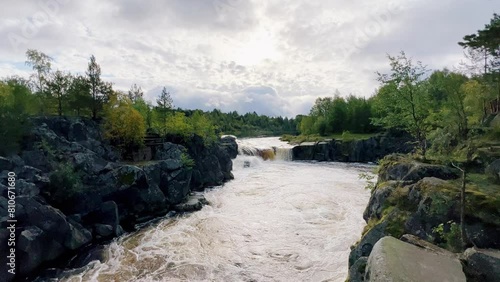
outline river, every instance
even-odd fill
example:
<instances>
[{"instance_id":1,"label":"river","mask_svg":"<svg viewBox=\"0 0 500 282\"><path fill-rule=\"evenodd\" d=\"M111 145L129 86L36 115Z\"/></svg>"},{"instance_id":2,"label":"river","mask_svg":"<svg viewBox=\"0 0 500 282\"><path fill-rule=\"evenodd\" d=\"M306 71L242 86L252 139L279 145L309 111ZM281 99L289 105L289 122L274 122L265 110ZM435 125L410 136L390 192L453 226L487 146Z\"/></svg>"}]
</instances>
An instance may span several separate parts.
<instances>
[{"instance_id":1,"label":"river","mask_svg":"<svg viewBox=\"0 0 500 282\"><path fill-rule=\"evenodd\" d=\"M358 240L364 225L362 214L371 193L363 187L367 184L357 176L362 172L370 172L374 166L355 164L299 162L286 161L286 154L277 157L274 161L265 161L255 156L239 155L233 162L233 172L235 179L221 186L203 192L210 204L198 212L163 219L134 233L123 236L106 246L108 259L103 263L96 261L82 269L66 274L62 281L285 281L345 281L347 274L347 265L350 246ZM280 147L279 152L286 152L289 147L275 138L245 139L239 141L240 148L259 148Z\"/></svg>"}]
</instances>

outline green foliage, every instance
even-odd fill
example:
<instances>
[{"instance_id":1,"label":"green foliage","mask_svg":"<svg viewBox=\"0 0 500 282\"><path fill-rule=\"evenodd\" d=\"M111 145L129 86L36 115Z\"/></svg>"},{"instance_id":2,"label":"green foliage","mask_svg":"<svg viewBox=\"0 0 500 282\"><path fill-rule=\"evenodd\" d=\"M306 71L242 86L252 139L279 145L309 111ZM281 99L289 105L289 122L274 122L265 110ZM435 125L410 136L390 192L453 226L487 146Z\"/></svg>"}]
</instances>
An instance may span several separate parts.
<instances>
[{"instance_id":1,"label":"green foliage","mask_svg":"<svg viewBox=\"0 0 500 282\"><path fill-rule=\"evenodd\" d=\"M29 114L33 112L34 104L35 103L34 98L29 89L26 85L20 83L16 80L10 80L6 81L0 81L0 117L1 121L0 126L0 155L9 155L17 152L20 148L20 141L30 128L30 124L28 118Z\"/></svg>"},{"instance_id":2,"label":"green foliage","mask_svg":"<svg viewBox=\"0 0 500 282\"><path fill-rule=\"evenodd\" d=\"M366 133L375 131L376 128L371 124L370 119L372 116L371 104L372 100L368 100L350 95L345 99L337 94L333 97L318 98L312 108L309 116L302 116L300 120L299 130L302 135L310 135L317 134L325 136L346 131L357 133Z\"/></svg>"},{"instance_id":3,"label":"green foliage","mask_svg":"<svg viewBox=\"0 0 500 282\"><path fill-rule=\"evenodd\" d=\"M130 101L125 97L119 97L115 94L111 98L110 102L107 106L105 113L105 121L103 125L105 137L111 140L117 144L120 144L126 147L132 147L142 145L146 132L144 119L138 111L134 109Z\"/></svg>"},{"instance_id":4,"label":"green foliage","mask_svg":"<svg viewBox=\"0 0 500 282\"><path fill-rule=\"evenodd\" d=\"M449 251L455 252L459 252L463 251L462 246L461 236L460 225L450 220L446 223L442 223L432 229L433 233L435 233L440 239L444 241L444 243L440 245Z\"/></svg>"},{"instance_id":5,"label":"green foliage","mask_svg":"<svg viewBox=\"0 0 500 282\"><path fill-rule=\"evenodd\" d=\"M80 179L81 178L79 174L75 172L74 168L71 166L66 164L62 164L49 176L50 182L48 187L48 191L50 195L50 200L54 202L59 205L64 205L65 201L72 200L81 192L83 186Z\"/></svg>"},{"instance_id":6,"label":"green foliage","mask_svg":"<svg viewBox=\"0 0 500 282\"><path fill-rule=\"evenodd\" d=\"M187 153L183 152L181 155L181 161L183 165L189 168L191 168L195 166L195 162Z\"/></svg>"},{"instance_id":7,"label":"green foliage","mask_svg":"<svg viewBox=\"0 0 500 282\"><path fill-rule=\"evenodd\" d=\"M358 176L359 179L366 180L365 190L366 189L373 191L376 187L376 182L372 180L375 178L375 175L367 173L360 173Z\"/></svg>"},{"instance_id":8,"label":"green foliage","mask_svg":"<svg viewBox=\"0 0 500 282\"><path fill-rule=\"evenodd\" d=\"M424 76L427 71L425 67L420 62L414 63L410 57L409 59L403 51L398 57L388 56L390 62L391 70L390 74L382 74L378 73L378 79L382 84L376 97L374 105L379 117L373 119L374 124L380 125L389 128L400 128L412 134L418 141L425 159L426 145L425 141L430 128L427 118L431 108L430 99L426 82Z\"/></svg>"}]
</instances>

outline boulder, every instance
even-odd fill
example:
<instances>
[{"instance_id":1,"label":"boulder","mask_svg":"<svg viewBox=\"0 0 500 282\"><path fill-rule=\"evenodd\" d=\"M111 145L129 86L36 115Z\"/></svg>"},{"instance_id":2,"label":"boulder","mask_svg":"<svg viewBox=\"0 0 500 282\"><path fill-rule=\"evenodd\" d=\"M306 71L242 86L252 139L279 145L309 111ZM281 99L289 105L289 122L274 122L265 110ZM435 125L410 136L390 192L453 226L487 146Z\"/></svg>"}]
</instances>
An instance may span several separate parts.
<instances>
[{"instance_id":1,"label":"boulder","mask_svg":"<svg viewBox=\"0 0 500 282\"><path fill-rule=\"evenodd\" d=\"M366 266L368 259L368 257L361 257L349 268L348 277L348 281L351 282L360 282L364 281L364 275Z\"/></svg>"},{"instance_id":2,"label":"boulder","mask_svg":"<svg viewBox=\"0 0 500 282\"><path fill-rule=\"evenodd\" d=\"M190 195L185 202L182 203L174 206L173 209L178 212L190 212L194 211L201 210L203 206L208 204L208 202L203 195Z\"/></svg>"},{"instance_id":3,"label":"boulder","mask_svg":"<svg viewBox=\"0 0 500 282\"><path fill-rule=\"evenodd\" d=\"M183 151L185 150L183 146L175 144L169 142L165 142L159 147L157 147L153 157L154 160L178 159L180 160Z\"/></svg>"},{"instance_id":4,"label":"boulder","mask_svg":"<svg viewBox=\"0 0 500 282\"><path fill-rule=\"evenodd\" d=\"M385 207L384 205L387 199L397 187L398 187L399 183L395 181L387 181L389 182L378 183L371 195L370 199L366 208L363 214L363 218L367 221L371 218L380 218L382 212Z\"/></svg>"},{"instance_id":5,"label":"boulder","mask_svg":"<svg viewBox=\"0 0 500 282\"><path fill-rule=\"evenodd\" d=\"M500 159L496 159L486 167L485 173L492 179L497 183L500 184Z\"/></svg>"},{"instance_id":6,"label":"boulder","mask_svg":"<svg viewBox=\"0 0 500 282\"><path fill-rule=\"evenodd\" d=\"M460 176L457 170L446 166L427 164L408 159L406 157L398 155L390 155L385 158L379 172L379 181L383 182L391 180L400 181L404 181L408 183L414 183L426 177L434 177L445 180L456 179Z\"/></svg>"},{"instance_id":7,"label":"boulder","mask_svg":"<svg viewBox=\"0 0 500 282\"><path fill-rule=\"evenodd\" d=\"M97 239L108 238L112 236L113 234L113 228L111 225L101 224L95 224L94 227L94 229L96 236Z\"/></svg>"},{"instance_id":8,"label":"boulder","mask_svg":"<svg viewBox=\"0 0 500 282\"><path fill-rule=\"evenodd\" d=\"M228 135L227 136L223 136L220 141L220 145L221 145L223 150L226 151L230 158L233 159L238 155L238 146L236 142L236 137Z\"/></svg>"},{"instance_id":9,"label":"boulder","mask_svg":"<svg viewBox=\"0 0 500 282\"><path fill-rule=\"evenodd\" d=\"M109 201L102 203L99 209L90 213L84 217L83 216L83 220L87 225L100 224L107 225L112 227L112 233L116 235L119 224L119 215L118 208L117 204L113 201Z\"/></svg>"},{"instance_id":10,"label":"boulder","mask_svg":"<svg viewBox=\"0 0 500 282\"><path fill-rule=\"evenodd\" d=\"M500 250L469 248L463 253L462 258L464 265L464 270L468 277L468 281L495 282L500 280Z\"/></svg>"},{"instance_id":11,"label":"boulder","mask_svg":"<svg viewBox=\"0 0 500 282\"><path fill-rule=\"evenodd\" d=\"M453 281L467 281L459 260L451 254L447 254L437 253L429 249L423 249L416 246L399 240L393 237L388 236L381 239L375 244L367 262L365 276L366 281L382 282L399 281L413 281L417 282L424 281L432 282Z\"/></svg>"}]
</instances>

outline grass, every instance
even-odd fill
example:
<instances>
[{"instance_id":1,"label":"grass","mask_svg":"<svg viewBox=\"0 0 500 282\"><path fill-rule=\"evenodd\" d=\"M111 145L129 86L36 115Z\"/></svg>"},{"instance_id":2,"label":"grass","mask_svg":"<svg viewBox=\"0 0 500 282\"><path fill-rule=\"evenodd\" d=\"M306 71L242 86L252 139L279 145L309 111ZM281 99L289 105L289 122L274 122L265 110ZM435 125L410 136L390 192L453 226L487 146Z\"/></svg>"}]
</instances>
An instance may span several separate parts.
<instances>
[{"instance_id":1,"label":"grass","mask_svg":"<svg viewBox=\"0 0 500 282\"><path fill-rule=\"evenodd\" d=\"M344 141L365 140L377 135L377 133L349 133L341 133L324 136L321 136L317 134L309 135L300 135L296 136L292 135L284 135L279 139L286 142L292 144L299 144L305 142L318 142L332 140L332 139Z\"/></svg>"}]
</instances>

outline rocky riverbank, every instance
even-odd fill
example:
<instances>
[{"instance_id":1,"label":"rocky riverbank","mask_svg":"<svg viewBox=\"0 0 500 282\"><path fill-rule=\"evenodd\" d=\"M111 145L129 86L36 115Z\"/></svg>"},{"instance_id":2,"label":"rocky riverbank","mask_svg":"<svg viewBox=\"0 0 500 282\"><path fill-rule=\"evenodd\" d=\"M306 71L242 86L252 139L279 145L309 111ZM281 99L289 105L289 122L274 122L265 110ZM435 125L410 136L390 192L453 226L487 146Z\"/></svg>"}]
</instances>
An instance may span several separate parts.
<instances>
[{"instance_id":1,"label":"rocky riverbank","mask_svg":"<svg viewBox=\"0 0 500 282\"><path fill-rule=\"evenodd\" d=\"M478 281L498 281L500 277L500 239L500 200L497 196L498 191L489 190L470 182L466 191L465 224L467 247L463 248L460 238L460 183L458 171L448 167L421 163L400 155L391 155L381 161L378 180L363 216L367 224L361 238L352 248L349 259L349 281L399 281L398 277L405 277L407 281L443 281L443 277L451 281ZM400 238L404 243L394 238ZM427 275L432 271L432 277Z\"/></svg>"},{"instance_id":2,"label":"rocky riverbank","mask_svg":"<svg viewBox=\"0 0 500 282\"><path fill-rule=\"evenodd\" d=\"M374 162L389 154L396 153L409 153L414 149L413 138L406 133L393 130L366 139L354 140L328 140L317 142L304 142L298 145L293 148L293 160L337 161L342 162Z\"/></svg>"},{"instance_id":3,"label":"rocky riverbank","mask_svg":"<svg viewBox=\"0 0 500 282\"><path fill-rule=\"evenodd\" d=\"M206 202L202 196L192 196L192 191L201 190L205 187L219 185L232 178L232 159L237 155L237 145L234 139L226 138L213 145L206 145L201 138L195 137L184 146L167 142L153 147L150 160L132 163L124 161L120 153L103 139L99 125L89 119L58 118L34 118L31 133L24 139L21 154L0 158L0 209L3 216L0 220L0 253L7 254L9 236L15 236L16 250L15 275L4 276L9 281L30 275L57 260L71 257L85 247L118 236L129 230L133 230L136 224L164 215L170 211L189 211L200 209ZM16 173L15 199L16 203L15 217L17 221L13 235L7 230L8 192L7 182L10 172ZM0 270L3 274L8 273L7 257L2 255Z\"/></svg>"}]
</instances>

